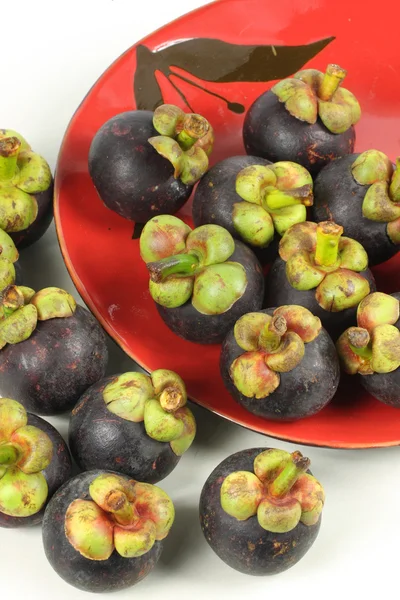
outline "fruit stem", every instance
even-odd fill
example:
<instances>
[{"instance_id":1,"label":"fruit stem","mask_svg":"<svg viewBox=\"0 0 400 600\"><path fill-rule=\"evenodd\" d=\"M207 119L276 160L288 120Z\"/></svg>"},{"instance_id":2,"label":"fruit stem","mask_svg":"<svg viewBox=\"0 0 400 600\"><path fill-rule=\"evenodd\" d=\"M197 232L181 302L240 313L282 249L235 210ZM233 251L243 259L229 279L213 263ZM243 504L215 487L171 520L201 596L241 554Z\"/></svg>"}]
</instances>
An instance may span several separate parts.
<instances>
[{"instance_id":1,"label":"fruit stem","mask_svg":"<svg viewBox=\"0 0 400 600\"><path fill-rule=\"evenodd\" d=\"M109 493L106 499L104 508L109 512L113 514L114 518L119 524L124 525L129 525L135 520L136 516L133 507L126 497L125 493L119 490L116 490Z\"/></svg>"},{"instance_id":2,"label":"fruit stem","mask_svg":"<svg viewBox=\"0 0 400 600\"><path fill-rule=\"evenodd\" d=\"M337 90L340 84L347 75L347 71L339 66L334 64L329 64L324 75L318 91L318 95L321 100L326 101L330 101Z\"/></svg>"},{"instance_id":3,"label":"fruit stem","mask_svg":"<svg viewBox=\"0 0 400 600\"><path fill-rule=\"evenodd\" d=\"M189 150L196 142L202 138L209 132L210 126L207 120L199 114L187 114L184 119L182 129L178 134L176 139L183 150Z\"/></svg>"},{"instance_id":4,"label":"fruit stem","mask_svg":"<svg viewBox=\"0 0 400 600\"><path fill-rule=\"evenodd\" d=\"M347 334L348 341L351 349L355 354L363 358L370 359L372 358L372 349L370 343L370 337L369 333L366 329L357 327L353 327Z\"/></svg>"},{"instance_id":5,"label":"fruit stem","mask_svg":"<svg viewBox=\"0 0 400 600\"><path fill-rule=\"evenodd\" d=\"M396 168L393 173L392 176L390 185L389 192L390 197L393 202L400 202L400 156L396 160Z\"/></svg>"},{"instance_id":6,"label":"fruit stem","mask_svg":"<svg viewBox=\"0 0 400 600\"><path fill-rule=\"evenodd\" d=\"M176 389L172 387L168 387L163 390L159 398L160 404L164 411L171 413L174 412L180 408L184 405L184 398L182 394Z\"/></svg>"},{"instance_id":7,"label":"fruit stem","mask_svg":"<svg viewBox=\"0 0 400 600\"><path fill-rule=\"evenodd\" d=\"M296 482L300 475L307 471L310 465L310 460L302 455L300 452L292 452L292 461L288 463L276 478L269 486L268 491L273 497L280 498L286 495Z\"/></svg>"},{"instance_id":8,"label":"fruit stem","mask_svg":"<svg viewBox=\"0 0 400 600\"><path fill-rule=\"evenodd\" d=\"M162 282L164 279L173 274L185 276L194 274L199 265L199 261L194 255L188 254L181 254L168 257L155 262L146 263L152 281L158 283Z\"/></svg>"},{"instance_id":9,"label":"fruit stem","mask_svg":"<svg viewBox=\"0 0 400 600\"><path fill-rule=\"evenodd\" d=\"M265 206L270 210L276 210L290 206L302 204L305 206L312 206L313 202L313 194L311 185L308 184L295 189L285 191L273 188L267 188L265 198L264 196L263 202L264 208Z\"/></svg>"},{"instance_id":10,"label":"fruit stem","mask_svg":"<svg viewBox=\"0 0 400 600\"><path fill-rule=\"evenodd\" d=\"M15 446L11 444L2 444L0 447L0 465L4 466L9 465L15 464L19 458L19 452Z\"/></svg>"},{"instance_id":11,"label":"fruit stem","mask_svg":"<svg viewBox=\"0 0 400 600\"><path fill-rule=\"evenodd\" d=\"M317 228L317 238L315 254L315 263L318 265L328 267L337 263L340 238L343 232L343 227L332 222L328 221L318 223Z\"/></svg>"},{"instance_id":12,"label":"fruit stem","mask_svg":"<svg viewBox=\"0 0 400 600\"><path fill-rule=\"evenodd\" d=\"M13 179L17 171L17 161L21 145L20 140L16 137L9 137L0 139L0 181L8 181Z\"/></svg>"},{"instance_id":13,"label":"fruit stem","mask_svg":"<svg viewBox=\"0 0 400 600\"><path fill-rule=\"evenodd\" d=\"M8 285L3 291L0 297L0 303L4 317L7 317L24 305L24 297L22 293L17 286L13 285Z\"/></svg>"},{"instance_id":14,"label":"fruit stem","mask_svg":"<svg viewBox=\"0 0 400 600\"><path fill-rule=\"evenodd\" d=\"M275 315L271 320L263 329L260 334L259 339L259 344L261 348L267 352L272 352L276 351L279 347L282 337L285 333L287 329L286 319L280 315Z\"/></svg>"}]
</instances>

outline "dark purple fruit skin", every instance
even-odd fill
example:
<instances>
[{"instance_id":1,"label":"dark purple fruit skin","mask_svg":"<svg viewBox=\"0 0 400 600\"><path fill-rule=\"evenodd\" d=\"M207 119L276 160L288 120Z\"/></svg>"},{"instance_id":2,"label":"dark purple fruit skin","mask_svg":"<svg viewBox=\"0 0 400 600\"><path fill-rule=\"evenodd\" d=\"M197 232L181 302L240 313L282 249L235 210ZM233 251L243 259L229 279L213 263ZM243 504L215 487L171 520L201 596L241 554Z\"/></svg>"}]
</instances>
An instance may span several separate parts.
<instances>
[{"instance_id":1,"label":"dark purple fruit skin","mask_svg":"<svg viewBox=\"0 0 400 600\"><path fill-rule=\"evenodd\" d=\"M264 418L279 421L293 421L314 415L325 407L333 397L339 384L340 376L340 367L334 343L328 333L322 328L316 339L309 343L305 344L305 354L300 364L292 370L286 373L280 373L280 383L277 389L269 396L259 399L249 398L240 393L234 384L230 376L230 368L234 360L246 352L236 343L233 328L228 334L222 345L220 359L220 369L223 381L225 386L233 398L248 411ZM272 316L274 308L258 311Z\"/></svg>"},{"instance_id":2,"label":"dark purple fruit skin","mask_svg":"<svg viewBox=\"0 0 400 600\"><path fill-rule=\"evenodd\" d=\"M159 154L148 142L148 138L159 135L152 125L153 112L137 110L119 114L107 121L97 132L92 141L89 153L89 172L100 198L107 207L127 219L143 224L158 214L173 214L179 210L188 199L192 190L192 186L185 185L179 178L175 179L173 175L174 170L170 162Z\"/></svg>"},{"instance_id":3,"label":"dark purple fruit skin","mask_svg":"<svg viewBox=\"0 0 400 600\"><path fill-rule=\"evenodd\" d=\"M244 146L248 155L259 156L274 162L281 161L291 161L302 165L310 172L313 177L329 162L354 151L355 139L355 130L353 126L343 133L339 134L332 134L323 124L319 117L315 124L311 125L292 116L273 92L267 91L256 100L249 109L244 120L243 131Z\"/></svg>"},{"instance_id":4,"label":"dark purple fruit skin","mask_svg":"<svg viewBox=\"0 0 400 600\"><path fill-rule=\"evenodd\" d=\"M229 330L240 316L248 312L258 311L261 307L264 290L264 278L260 263L252 251L240 241L235 241L235 250L229 260L239 262L245 269L248 281L246 289L242 297L227 311L219 315L205 315L198 312L193 306L190 300L182 306L175 308L166 308L156 303L156 307L165 324L177 335L189 341L202 344L214 344L222 342Z\"/></svg>"},{"instance_id":5,"label":"dark purple fruit skin","mask_svg":"<svg viewBox=\"0 0 400 600\"><path fill-rule=\"evenodd\" d=\"M99 323L87 309L78 305L75 313L70 317L52 319L47 321L39 321L36 329L27 340L14 345L8 344L0 352L0 396L13 398L21 403L28 411L43 415L53 415L66 412L72 409L84 391L91 385L104 376L108 358L108 353L105 335Z\"/></svg>"},{"instance_id":6,"label":"dark purple fruit skin","mask_svg":"<svg viewBox=\"0 0 400 600\"><path fill-rule=\"evenodd\" d=\"M203 533L208 543L215 553L228 565L234 569L243 573L256 576L277 574L288 569L297 563L311 547L317 536L320 528L321 518L315 525L309 526L299 523L292 531L282 534L268 532L259 526L256 515L245 521L239 521L225 513L220 504L220 491L223 481L230 473L241 470L253 472L253 463L256 456L269 448L253 448L238 452L228 457L217 466L207 480L203 488L200 499L200 522Z\"/></svg>"},{"instance_id":7,"label":"dark purple fruit skin","mask_svg":"<svg viewBox=\"0 0 400 600\"><path fill-rule=\"evenodd\" d=\"M53 219L53 200L54 184L53 179L48 189L40 193L35 195L38 206L38 213L36 218L32 225L26 229L22 231L9 234L13 240L18 249L23 249L30 246L42 237L49 227Z\"/></svg>"},{"instance_id":8,"label":"dark purple fruit skin","mask_svg":"<svg viewBox=\"0 0 400 600\"><path fill-rule=\"evenodd\" d=\"M355 153L338 159L325 166L319 173L315 181L314 192L314 204L311 208L312 221L318 222L332 220L345 228L345 235L356 240L362 244L368 254L370 266L380 264L395 255L398 251L398 247L392 242L387 234L387 224L373 221L364 217L362 211L362 204L365 196L370 186L358 184L353 177L351 169L354 162L360 154Z\"/></svg>"},{"instance_id":9,"label":"dark purple fruit skin","mask_svg":"<svg viewBox=\"0 0 400 600\"><path fill-rule=\"evenodd\" d=\"M28 412L28 425L34 426L45 432L50 438L53 444L53 453L51 463L43 472L48 485L48 498L45 506L37 513L29 517L12 517L0 512L0 527L7 528L13 528L31 526L37 525L41 523L44 515L46 505L56 491L71 477L72 471L72 465L70 453L64 440L57 430L49 423L43 419Z\"/></svg>"},{"instance_id":10,"label":"dark purple fruit skin","mask_svg":"<svg viewBox=\"0 0 400 600\"><path fill-rule=\"evenodd\" d=\"M367 392L377 399L386 404L400 409L400 368L397 368L396 370L390 373L375 373L371 375L358 375L359 380ZM389 294L400 301L400 293ZM400 330L400 319L394 325Z\"/></svg>"},{"instance_id":11,"label":"dark purple fruit skin","mask_svg":"<svg viewBox=\"0 0 400 600\"><path fill-rule=\"evenodd\" d=\"M266 289L263 307L279 306L290 304L296 304L304 307L308 309L316 316L320 318L323 326L335 341L345 329L356 324L356 316L357 306L338 312L330 312L323 309L317 302L315 298L315 289L304 291L299 291L292 287L288 281L286 275L286 263L279 256L273 264L267 276L265 289ZM377 291L372 271L368 269L360 273L368 280L370 287L370 293Z\"/></svg>"},{"instance_id":12,"label":"dark purple fruit skin","mask_svg":"<svg viewBox=\"0 0 400 600\"><path fill-rule=\"evenodd\" d=\"M252 165L261 165L266 166L272 163L269 161L256 157L245 155L230 157L214 165L201 179L196 189L193 200L192 216L195 227L210 223L220 225L229 231L233 237L247 244L253 251L262 263L269 262L276 257L280 236L275 232L274 240L267 248L261 249L245 242L234 226L233 217L234 204L245 201L236 193L236 177L241 170Z\"/></svg>"},{"instance_id":13,"label":"dark purple fruit skin","mask_svg":"<svg viewBox=\"0 0 400 600\"><path fill-rule=\"evenodd\" d=\"M83 470L90 470L98 468L116 471L123 473L136 480L153 484L165 478L175 467L180 459L172 450L169 443L159 442L150 438L146 433L143 423L135 423L122 418L110 412L103 399L103 390L117 375L113 375L103 379L92 386L86 391L72 412L69 427L69 445L73 456L79 467Z\"/></svg>"},{"instance_id":14,"label":"dark purple fruit skin","mask_svg":"<svg viewBox=\"0 0 400 600\"><path fill-rule=\"evenodd\" d=\"M44 516L42 528L43 543L46 556L52 567L63 580L80 590L98 593L103 592L114 592L134 585L147 576L154 568L161 554L162 548L162 542L156 541L151 550L139 558L124 558L114 551L109 559L101 561L87 559L74 549L66 537L64 528L66 511L73 500L78 499L91 500L89 493L89 486L97 476L110 471L96 470L82 473L74 477L57 491L48 505Z\"/></svg>"}]
</instances>

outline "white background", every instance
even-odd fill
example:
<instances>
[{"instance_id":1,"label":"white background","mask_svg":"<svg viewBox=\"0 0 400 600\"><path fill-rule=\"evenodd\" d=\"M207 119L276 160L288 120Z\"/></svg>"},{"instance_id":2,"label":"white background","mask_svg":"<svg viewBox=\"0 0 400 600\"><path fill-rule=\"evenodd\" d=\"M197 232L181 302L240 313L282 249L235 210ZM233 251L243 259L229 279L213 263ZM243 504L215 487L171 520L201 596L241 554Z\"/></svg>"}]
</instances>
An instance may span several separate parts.
<instances>
[{"instance_id":1,"label":"white background","mask_svg":"<svg viewBox=\"0 0 400 600\"><path fill-rule=\"evenodd\" d=\"M192 599L293 598L297 600L334 597L341 593L342 598L380 597L389 588L393 597L398 598L400 518L400 452L398 448L373 450L345 451L298 447L311 458L313 471L325 487L327 498L320 535L311 550L299 564L282 575L266 578L256 578L239 574L223 564L213 553L204 540L198 523L198 501L202 486L213 468L231 453L245 448L273 445L293 451L294 446L266 438L229 423L194 407L200 428L196 441L175 470L161 485L171 496L176 506L177 516L158 566L147 579L133 588L111 595L117 599L133 598ZM125 50L146 35L171 20L206 3L199 0L140 1L136 0L1 0L0 127L11 128L21 132L35 149L46 157L54 171L61 141L71 116L91 86L106 68ZM47 563L42 548L40 527L26 530L0 530L0 577L2 598L76 600L90 597L63 582ZM77 296L60 254L53 225L42 240L23 254L22 261L26 275L25 284L37 289L50 285L63 287ZM109 372L132 370L132 362L110 342L111 356ZM68 424L67 418L49 419L65 437Z\"/></svg>"}]
</instances>

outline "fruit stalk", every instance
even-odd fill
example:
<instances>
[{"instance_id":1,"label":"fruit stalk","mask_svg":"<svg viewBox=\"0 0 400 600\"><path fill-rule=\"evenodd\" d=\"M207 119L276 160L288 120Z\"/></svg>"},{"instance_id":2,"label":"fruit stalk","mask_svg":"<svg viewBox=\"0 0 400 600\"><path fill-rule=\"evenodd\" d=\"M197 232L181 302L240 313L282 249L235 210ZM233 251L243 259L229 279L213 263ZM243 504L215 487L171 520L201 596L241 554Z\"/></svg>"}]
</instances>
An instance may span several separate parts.
<instances>
[{"instance_id":1,"label":"fruit stalk","mask_svg":"<svg viewBox=\"0 0 400 600\"><path fill-rule=\"evenodd\" d=\"M277 350L281 342L281 338L286 333L287 327L286 319L280 315L275 315L271 320L263 329L260 334L259 339L259 343L261 348L262 348L267 352L273 352Z\"/></svg>"},{"instance_id":2,"label":"fruit stalk","mask_svg":"<svg viewBox=\"0 0 400 600\"><path fill-rule=\"evenodd\" d=\"M319 88L318 94L320 99L324 101L328 101L331 100L334 94L345 77L348 72L337 65L333 64L329 64L324 75Z\"/></svg>"},{"instance_id":3,"label":"fruit stalk","mask_svg":"<svg viewBox=\"0 0 400 600\"><path fill-rule=\"evenodd\" d=\"M19 453L15 446L11 444L2 444L0 447L0 465L3 466L11 465L16 463L19 457Z\"/></svg>"},{"instance_id":4,"label":"fruit stalk","mask_svg":"<svg viewBox=\"0 0 400 600\"><path fill-rule=\"evenodd\" d=\"M136 517L133 507L126 497L125 493L119 490L115 490L110 492L106 499L104 508L113 515L114 519L121 525L128 525L132 524Z\"/></svg>"},{"instance_id":5,"label":"fruit stalk","mask_svg":"<svg viewBox=\"0 0 400 600\"><path fill-rule=\"evenodd\" d=\"M185 401L183 395L179 391L172 387L167 387L169 388L164 389L161 394L159 399L161 407L167 412L174 412L184 405Z\"/></svg>"},{"instance_id":6,"label":"fruit stalk","mask_svg":"<svg viewBox=\"0 0 400 600\"><path fill-rule=\"evenodd\" d=\"M284 497L290 490L296 482L301 474L307 471L310 465L310 460L307 458L302 456L300 452L293 452L291 461L287 463L283 470L269 486L269 492L273 497L280 498Z\"/></svg>"},{"instance_id":7,"label":"fruit stalk","mask_svg":"<svg viewBox=\"0 0 400 600\"><path fill-rule=\"evenodd\" d=\"M357 355L363 358L370 359L372 358L372 349L370 343L370 337L369 333L366 329L358 327L353 327L347 334L349 344L352 351Z\"/></svg>"},{"instance_id":8,"label":"fruit stalk","mask_svg":"<svg viewBox=\"0 0 400 600\"><path fill-rule=\"evenodd\" d=\"M305 206L311 206L313 203L313 194L311 185L305 185L296 189L288 190L285 191L277 189L273 189L267 190L266 194L263 200L263 203L265 207L271 210L276 210L290 206L302 204Z\"/></svg>"},{"instance_id":9,"label":"fruit stalk","mask_svg":"<svg viewBox=\"0 0 400 600\"><path fill-rule=\"evenodd\" d=\"M208 121L200 115L194 114L189 114L185 116L183 123L183 127L176 138L179 144L184 151L189 150L197 141L205 136L208 132L210 127Z\"/></svg>"},{"instance_id":10,"label":"fruit stalk","mask_svg":"<svg viewBox=\"0 0 400 600\"><path fill-rule=\"evenodd\" d=\"M333 265L337 262L338 256L340 238L343 232L343 227L329 221L325 221L318 224L317 229L317 240L315 254L315 263L318 265L328 267Z\"/></svg>"},{"instance_id":11,"label":"fruit stalk","mask_svg":"<svg viewBox=\"0 0 400 600\"><path fill-rule=\"evenodd\" d=\"M188 254L180 254L167 257L155 262L147 263L147 267L150 274L150 277L153 282L158 283L162 282L164 279L173 274L185 276L192 275L199 266L199 261L194 255Z\"/></svg>"},{"instance_id":12,"label":"fruit stalk","mask_svg":"<svg viewBox=\"0 0 400 600\"><path fill-rule=\"evenodd\" d=\"M0 139L0 182L8 181L12 180L16 173L18 156L20 151L21 143L17 137L9 137Z\"/></svg>"}]
</instances>

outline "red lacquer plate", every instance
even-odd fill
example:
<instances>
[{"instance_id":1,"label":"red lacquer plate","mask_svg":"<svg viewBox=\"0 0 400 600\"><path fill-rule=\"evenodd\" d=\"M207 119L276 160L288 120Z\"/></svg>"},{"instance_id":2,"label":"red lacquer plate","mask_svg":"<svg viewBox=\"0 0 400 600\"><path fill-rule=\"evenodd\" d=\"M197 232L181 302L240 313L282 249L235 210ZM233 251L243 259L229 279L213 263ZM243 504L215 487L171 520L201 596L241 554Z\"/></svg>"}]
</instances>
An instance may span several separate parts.
<instances>
[{"instance_id":1,"label":"red lacquer plate","mask_svg":"<svg viewBox=\"0 0 400 600\"><path fill-rule=\"evenodd\" d=\"M341 448L358 448L400 445L400 410L387 407L367 395L351 381L342 384L336 398L316 416L291 424L263 420L245 411L225 391L219 372L219 346L206 347L187 342L173 335L162 322L149 295L147 270L140 258L138 239L132 239L133 225L104 207L97 195L88 174L87 161L90 143L96 131L104 122L117 113L135 108L153 109L162 102L173 103L202 114L212 122L218 136L211 164L231 155L244 154L241 135L244 112L258 95L271 87L276 80L290 75L304 66L323 70L329 62L337 63L349 70L346 85L360 100L364 114L357 128L357 152L376 147L395 159L400 153L400 54L394 50L398 32L396 19L386 18L384 27L377 25L374 13L358 0L281 0L277 2L262 0L220 0L187 15L157 31L128 50L97 81L72 118L62 144L56 173L55 218L61 249L69 272L84 300L108 332L130 357L148 371L162 367L177 371L185 379L190 397L200 405L238 424L273 437L305 444ZM375 269L378 288L389 293L400 290L400 256ZM190 201L178 215L190 224ZM394 15L397 4L390 0L385 13Z\"/></svg>"}]
</instances>

